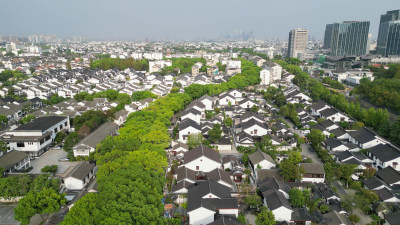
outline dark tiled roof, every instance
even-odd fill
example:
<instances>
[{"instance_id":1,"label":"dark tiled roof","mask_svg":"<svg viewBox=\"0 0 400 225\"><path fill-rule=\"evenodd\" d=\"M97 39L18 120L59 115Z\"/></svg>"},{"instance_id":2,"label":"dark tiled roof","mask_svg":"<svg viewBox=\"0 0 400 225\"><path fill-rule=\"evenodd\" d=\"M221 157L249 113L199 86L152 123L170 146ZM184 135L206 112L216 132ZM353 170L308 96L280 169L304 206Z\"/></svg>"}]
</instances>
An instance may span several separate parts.
<instances>
[{"instance_id":1,"label":"dark tiled roof","mask_svg":"<svg viewBox=\"0 0 400 225\"><path fill-rule=\"evenodd\" d=\"M330 133L332 133L336 136L334 137L338 137L342 136L347 133L343 128L339 127L338 128L330 130Z\"/></svg>"},{"instance_id":2,"label":"dark tiled roof","mask_svg":"<svg viewBox=\"0 0 400 225\"><path fill-rule=\"evenodd\" d=\"M400 157L400 151L388 144L380 144L368 149L369 152L380 160L380 161L385 162L393 160Z\"/></svg>"},{"instance_id":3,"label":"dark tiled roof","mask_svg":"<svg viewBox=\"0 0 400 225\"><path fill-rule=\"evenodd\" d=\"M330 225L336 225L340 224L347 225L353 225L353 223L343 214L341 214L335 211L334 211L327 213L323 215L324 219L322 223L319 224Z\"/></svg>"},{"instance_id":4,"label":"dark tiled roof","mask_svg":"<svg viewBox=\"0 0 400 225\"><path fill-rule=\"evenodd\" d=\"M16 131L33 130L39 130L43 132L56 124L69 117L59 116L43 116L45 117L41 117L34 119L34 120L23 125L15 129Z\"/></svg>"},{"instance_id":5,"label":"dark tiled roof","mask_svg":"<svg viewBox=\"0 0 400 225\"><path fill-rule=\"evenodd\" d=\"M219 181L223 181L228 184L232 186L233 186L233 184L232 180L231 180L228 172L224 170L218 168L214 170L207 173L206 174L208 180L212 180L217 182Z\"/></svg>"},{"instance_id":6,"label":"dark tiled roof","mask_svg":"<svg viewBox=\"0 0 400 225\"><path fill-rule=\"evenodd\" d=\"M326 128L330 127L336 124L330 120L324 120L324 121L320 123L320 125Z\"/></svg>"},{"instance_id":7,"label":"dark tiled roof","mask_svg":"<svg viewBox=\"0 0 400 225\"><path fill-rule=\"evenodd\" d=\"M0 157L0 167L5 168L3 169L7 170L9 169L22 160L28 157L29 155L29 154L19 151L13 150L9 152Z\"/></svg>"},{"instance_id":8,"label":"dark tiled roof","mask_svg":"<svg viewBox=\"0 0 400 225\"><path fill-rule=\"evenodd\" d=\"M315 220L310 214L306 208L294 208L291 216L291 220L294 221L313 221Z\"/></svg>"},{"instance_id":9,"label":"dark tiled roof","mask_svg":"<svg viewBox=\"0 0 400 225\"><path fill-rule=\"evenodd\" d=\"M292 208L285 196L279 191L272 189L262 193L263 196L266 202L268 207L271 211L283 206L291 210L292 210Z\"/></svg>"},{"instance_id":10,"label":"dark tiled roof","mask_svg":"<svg viewBox=\"0 0 400 225\"><path fill-rule=\"evenodd\" d=\"M213 222L208 224L209 225L244 225L235 219L231 217L224 215L221 216L221 217L217 219Z\"/></svg>"},{"instance_id":11,"label":"dark tiled roof","mask_svg":"<svg viewBox=\"0 0 400 225\"><path fill-rule=\"evenodd\" d=\"M325 142L329 147L333 149L334 148L341 146L343 144L340 141L334 138L327 138L325 141Z\"/></svg>"},{"instance_id":12,"label":"dark tiled roof","mask_svg":"<svg viewBox=\"0 0 400 225\"><path fill-rule=\"evenodd\" d=\"M370 131L369 130L365 128L362 128L357 131L355 131L349 132L349 135L359 142L363 144L371 141L375 139L375 134Z\"/></svg>"},{"instance_id":13,"label":"dark tiled roof","mask_svg":"<svg viewBox=\"0 0 400 225\"><path fill-rule=\"evenodd\" d=\"M314 103L310 106L314 109L317 110L324 108L326 105L326 103L322 101L319 101Z\"/></svg>"},{"instance_id":14,"label":"dark tiled roof","mask_svg":"<svg viewBox=\"0 0 400 225\"><path fill-rule=\"evenodd\" d=\"M316 163L302 163L301 165L303 168L305 173L320 174L325 174L324 168L322 164Z\"/></svg>"},{"instance_id":15,"label":"dark tiled roof","mask_svg":"<svg viewBox=\"0 0 400 225\"><path fill-rule=\"evenodd\" d=\"M391 225L397 225L399 223L400 219L400 211L395 211L397 212L390 213L384 216L387 222Z\"/></svg>"},{"instance_id":16,"label":"dark tiled roof","mask_svg":"<svg viewBox=\"0 0 400 225\"><path fill-rule=\"evenodd\" d=\"M381 187L383 185L385 185L384 182L376 177L372 177L368 179L363 181L363 182L368 188L368 189L372 190L376 188Z\"/></svg>"},{"instance_id":17,"label":"dark tiled roof","mask_svg":"<svg viewBox=\"0 0 400 225\"><path fill-rule=\"evenodd\" d=\"M267 126L265 124L258 121L252 118L252 119L249 120L241 124L244 130L245 129L252 127L253 125L257 125L261 127L262 128L267 129Z\"/></svg>"},{"instance_id":18,"label":"dark tiled roof","mask_svg":"<svg viewBox=\"0 0 400 225\"><path fill-rule=\"evenodd\" d=\"M211 210L215 210L214 206L208 202L202 201L203 197L208 194L212 194L220 198L229 198L231 197L230 193L230 189L226 186L213 181L203 181L205 182L200 182L192 187L188 189L187 199L188 197L187 206L187 211L189 212L193 210L197 209L200 207L204 207Z\"/></svg>"},{"instance_id":19,"label":"dark tiled roof","mask_svg":"<svg viewBox=\"0 0 400 225\"><path fill-rule=\"evenodd\" d=\"M271 156L265 153L260 151L259 149L258 151L257 151L253 153L248 157L250 161L251 161L253 165L257 164L264 160L266 160L270 162L275 164L275 163Z\"/></svg>"},{"instance_id":20,"label":"dark tiled roof","mask_svg":"<svg viewBox=\"0 0 400 225\"><path fill-rule=\"evenodd\" d=\"M383 188L375 191L378 196L381 200L382 201L388 200L389 199L395 197L395 195L390 191L386 188Z\"/></svg>"},{"instance_id":21,"label":"dark tiled roof","mask_svg":"<svg viewBox=\"0 0 400 225\"><path fill-rule=\"evenodd\" d=\"M71 172L68 177L73 177L77 179L82 180L94 169L95 165L86 162L82 162L76 166L75 167Z\"/></svg>"},{"instance_id":22,"label":"dark tiled roof","mask_svg":"<svg viewBox=\"0 0 400 225\"><path fill-rule=\"evenodd\" d=\"M184 162L187 163L192 161L204 155L206 157L216 162L221 163L221 158L218 152L205 146L201 145L201 146L195 148L190 151L186 152L184 155Z\"/></svg>"},{"instance_id":23,"label":"dark tiled roof","mask_svg":"<svg viewBox=\"0 0 400 225\"><path fill-rule=\"evenodd\" d=\"M179 125L179 130L183 130L189 127L192 127L200 131L201 131L201 126L194 121L188 118L184 119Z\"/></svg>"},{"instance_id":24,"label":"dark tiled roof","mask_svg":"<svg viewBox=\"0 0 400 225\"><path fill-rule=\"evenodd\" d=\"M290 187L285 183L281 181L280 181L274 177L268 177L258 182L259 187L261 192L263 192L267 191L271 189L279 190L283 190L284 192L289 193L290 189Z\"/></svg>"},{"instance_id":25,"label":"dark tiled roof","mask_svg":"<svg viewBox=\"0 0 400 225\"><path fill-rule=\"evenodd\" d=\"M324 116L324 117L328 117L333 115L339 112L337 111L339 110L337 110L333 108L329 108L325 109L321 111L320 110L320 114Z\"/></svg>"},{"instance_id":26,"label":"dark tiled roof","mask_svg":"<svg viewBox=\"0 0 400 225\"><path fill-rule=\"evenodd\" d=\"M394 169L390 166L389 166L385 168L377 171L376 174L377 176L388 184L391 185L395 183L400 181L400 173Z\"/></svg>"}]
</instances>

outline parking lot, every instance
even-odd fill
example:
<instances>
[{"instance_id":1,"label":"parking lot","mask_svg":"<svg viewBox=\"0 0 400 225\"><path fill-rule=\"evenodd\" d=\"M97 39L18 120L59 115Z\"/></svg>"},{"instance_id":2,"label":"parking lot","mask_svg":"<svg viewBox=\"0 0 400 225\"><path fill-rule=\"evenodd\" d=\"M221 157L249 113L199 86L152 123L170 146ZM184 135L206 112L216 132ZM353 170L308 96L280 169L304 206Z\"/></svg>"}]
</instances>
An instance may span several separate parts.
<instances>
[{"instance_id":1,"label":"parking lot","mask_svg":"<svg viewBox=\"0 0 400 225\"><path fill-rule=\"evenodd\" d=\"M51 149L43 154L40 158L36 158L35 160L31 160L31 166L34 168L29 172L33 174L37 174L41 173L41 170L44 166L49 165L58 165L58 169L57 174L62 174L69 168L78 164L80 162L59 162L58 159L60 158L67 157L67 153L63 150L55 150Z\"/></svg>"},{"instance_id":2,"label":"parking lot","mask_svg":"<svg viewBox=\"0 0 400 225\"><path fill-rule=\"evenodd\" d=\"M19 224L19 222L14 220L14 214L13 209L17 206L15 205L11 205L5 204L7 205L0 205L0 225L10 225Z\"/></svg>"}]
</instances>

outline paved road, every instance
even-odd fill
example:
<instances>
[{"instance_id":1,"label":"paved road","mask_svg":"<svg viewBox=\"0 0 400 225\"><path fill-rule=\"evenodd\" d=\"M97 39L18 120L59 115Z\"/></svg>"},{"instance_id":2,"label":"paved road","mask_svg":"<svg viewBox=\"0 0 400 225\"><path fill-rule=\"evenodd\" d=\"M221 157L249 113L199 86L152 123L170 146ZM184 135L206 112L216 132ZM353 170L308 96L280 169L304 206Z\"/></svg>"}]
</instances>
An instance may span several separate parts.
<instances>
[{"instance_id":1,"label":"paved road","mask_svg":"<svg viewBox=\"0 0 400 225\"><path fill-rule=\"evenodd\" d=\"M43 167L47 165L58 165L58 169L57 174L63 174L69 167L77 165L80 162L59 162L58 159L60 158L67 157L67 153L63 150L55 150L51 149L38 158L31 160L31 166L34 168L28 173L35 174L40 174Z\"/></svg>"},{"instance_id":2,"label":"paved road","mask_svg":"<svg viewBox=\"0 0 400 225\"><path fill-rule=\"evenodd\" d=\"M337 194L338 194L340 198L344 199L346 198L351 199L354 194L355 191L350 189L344 189L342 185L344 184L340 181L334 181L331 185L337 188ZM368 216L366 215L358 208L353 207L353 213L357 215L360 219L361 220L357 223L355 224L359 225L363 225L368 224L372 222L372 219Z\"/></svg>"},{"instance_id":3,"label":"paved road","mask_svg":"<svg viewBox=\"0 0 400 225\"><path fill-rule=\"evenodd\" d=\"M315 152L312 152L310 151L311 147L308 143L305 143L301 145L302 151L301 155L302 155L306 157L311 159L314 163L321 163L322 165L322 162ZM300 137L304 137L305 136L302 132L301 134L301 130L295 129L294 130L294 126L292 122L286 119L283 119L289 126L292 132L296 134Z\"/></svg>"}]
</instances>

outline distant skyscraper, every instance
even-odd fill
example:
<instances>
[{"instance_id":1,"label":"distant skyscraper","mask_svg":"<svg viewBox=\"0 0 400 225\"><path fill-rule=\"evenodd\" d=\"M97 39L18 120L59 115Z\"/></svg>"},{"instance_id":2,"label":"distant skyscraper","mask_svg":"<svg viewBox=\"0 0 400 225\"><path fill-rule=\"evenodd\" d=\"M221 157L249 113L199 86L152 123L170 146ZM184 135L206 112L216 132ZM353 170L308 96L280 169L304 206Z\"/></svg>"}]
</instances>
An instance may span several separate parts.
<instances>
[{"instance_id":1,"label":"distant skyscraper","mask_svg":"<svg viewBox=\"0 0 400 225\"><path fill-rule=\"evenodd\" d=\"M389 11L385 14L381 15L377 45L377 53L384 56L393 55L400 55L400 10L392 10L394 11Z\"/></svg>"},{"instance_id":2,"label":"distant skyscraper","mask_svg":"<svg viewBox=\"0 0 400 225\"><path fill-rule=\"evenodd\" d=\"M307 30L299 28L298 29L294 29L289 32L289 38L288 53L288 57L297 58L299 53L304 53L306 49L308 42L308 30Z\"/></svg>"},{"instance_id":3,"label":"distant skyscraper","mask_svg":"<svg viewBox=\"0 0 400 225\"><path fill-rule=\"evenodd\" d=\"M365 55L367 52L368 39L370 22L368 21L345 21L341 23L334 23L331 40L331 54L336 56L355 55Z\"/></svg>"},{"instance_id":4,"label":"distant skyscraper","mask_svg":"<svg viewBox=\"0 0 400 225\"><path fill-rule=\"evenodd\" d=\"M326 26L324 38L324 48L326 49L330 49L331 45L332 33L334 25L335 24L327 24Z\"/></svg>"}]
</instances>

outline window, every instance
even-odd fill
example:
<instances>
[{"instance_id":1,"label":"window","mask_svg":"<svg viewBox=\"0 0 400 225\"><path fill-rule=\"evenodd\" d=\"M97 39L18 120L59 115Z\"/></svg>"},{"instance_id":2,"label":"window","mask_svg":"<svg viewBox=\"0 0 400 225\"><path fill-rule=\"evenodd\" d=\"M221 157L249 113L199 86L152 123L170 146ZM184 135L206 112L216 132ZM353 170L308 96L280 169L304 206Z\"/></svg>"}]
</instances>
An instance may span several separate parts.
<instances>
[{"instance_id":1,"label":"window","mask_svg":"<svg viewBox=\"0 0 400 225\"><path fill-rule=\"evenodd\" d=\"M66 120L65 125L65 127L69 126L67 125L68 123Z\"/></svg>"},{"instance_id":2,"label":"window","mask_svg":"<svg viewBox=\"0 0 400 225\"><path fill-rule=\"evenodd\" d=\"M50 138L50 136L46 136L48 137L45 137L45 141L48 141Z\"/></svg>"},{"instance_id":3,"label":"window","mask_svg":"<svg viewBox=\"0 0 400 225\"><path fill-rule=\"evenodd\" d=\"M61 131L63 127L63 126L61 123L60 128Z\"/></svg>"},{"instance_id":4,"label":"window","mask_svg":"<svg viewBox=\"0 0 400 225\"><path fill-rule=\"evenodd\" d=\"M58 131L58 129L56 127L54 130L54 133L57 133Z\"/></svg>"},{"instance_id":5,"label":"window","mask_svg":"<svg viewBox=\"0 0 400 225\"><path fill-rule=\"evenodd\" d=\"M392 165L392 166L395 170L398 164L397 162L393 162Z\"/></svg>"},{"instance_id":6,"label":"window","mask_svg":"<svg viewBox=\"0 0 400 225\"><path fill-rule=\"evenodd\" d=\"M254 132L254 134L257 134L257 129L255 129Z\"/></svg>"},{"instance_id":7,"label":"window","mask_svg":"<svg viewBox=\"0 0 400 225\"><path fill-rule=\"evenodd\" d=\"M44 143L44 139L41 139L40 141L40 145L42 145Z\"/></svg>"},{"instance_id":8,"label":"window","mask_svg":"<svg viewBox=\"0 0 400 225\"><path fill-rule=\"evenodd\" d=\"M25 147L25 143L23 142L18 142L17 145L17 147Z\"/></svg>"},{"instance_id":9,"label":"window","mask_svg":"<svg viewBox=\"0 0 400 225\"><path fill-rule=\"evenodd\" d=\"M196 170L199 170L199 166L196 166Z\"/></svg>"}]
</instances>

